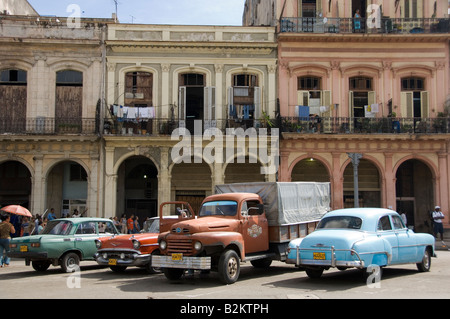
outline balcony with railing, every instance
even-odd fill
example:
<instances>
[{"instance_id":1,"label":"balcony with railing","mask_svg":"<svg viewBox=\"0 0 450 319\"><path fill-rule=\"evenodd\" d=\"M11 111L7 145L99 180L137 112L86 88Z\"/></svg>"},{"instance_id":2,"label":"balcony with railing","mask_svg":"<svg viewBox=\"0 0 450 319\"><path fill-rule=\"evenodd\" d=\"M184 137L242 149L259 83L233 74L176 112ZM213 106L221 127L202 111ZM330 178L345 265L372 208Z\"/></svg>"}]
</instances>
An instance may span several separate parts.
<instances>
[{"instance_id":1,"label":"balcony with railing","mask_svg":"<svg viewBox=\"0 0 450 319\"><path fill-rule=\"evenodd\" d=\"M87 135L99 134L99 123L97 119L93 118L52 118L46 117L24 118L13 119L11 118L0 117L0 134L7 135Z\"/></svg>"},{"instance_id":2,"label":"balcony with railing","mask_svg":"<svg viewBox=\"0 0 450 319\"><path fill-rule=\"evenodd\" d=\"M0 135L94 135L101 134L105 136L121 136L125 137L136 136L170 136L177 128L185 128L192 134L203 132L208 128L218 128L222 134L227 134L227 129L237 129L241 128L245 131L250 128L267 128L269 132L271 128L278 128L280 132L287 132L299 134L436 134L450 134L450 117L424 118L393 118L389 117L379 118L318 117L311 117L307 118L299 117L264 118L256 120L223 119L211 121L180 121L172 119L155 118L144 121L134 121L126 122L110 119L105 119L103 127L101 131L99 120L94 118L84 118L80 119L36 117L22 120L15 120L0 118Z\"/></svg>"},{"instance_id":3,"label":"balcony with railing","mask_svg":"<svg viewBox=\"0 0 450 319\"><path fill-rule=\"evenodd\" d=\"M370 20L362 18L306 18L288 17L281 19L280 28L280 33L311 33L324 34L328 33L349 34L355 34L359 33L370 34L420 34L449 33L450 29L450 19L446 18L389 18L385 17L377 21Z\"/></svg>"},{"instance_id":4,"label":"balcony with railing","mask_svg":"<svg viewBox=\"0 0 450 319\"><path fill-rule=\"evenodd\" d=\"M443 134L450 133L450 118L446 117L428 118L393 118L389 117L383 118L359 118L337 117L326 117L322 118L318 117L305 118L293 117L285 117L281 119L281 132L291 132L301 134L309 134L313 133L322 134Z\"/></svg>"}]
</instances>

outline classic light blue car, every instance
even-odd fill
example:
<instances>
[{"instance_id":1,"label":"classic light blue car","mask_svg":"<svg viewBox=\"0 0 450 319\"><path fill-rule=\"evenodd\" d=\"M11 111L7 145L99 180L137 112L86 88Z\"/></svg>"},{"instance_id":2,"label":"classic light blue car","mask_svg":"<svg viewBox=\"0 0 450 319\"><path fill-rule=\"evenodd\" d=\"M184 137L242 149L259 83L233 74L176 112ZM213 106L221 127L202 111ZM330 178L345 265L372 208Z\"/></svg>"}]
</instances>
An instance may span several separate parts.
<instances>
[{"instance_id":1,"label":"classic light blue car","mask_svg":"<svg viewBox=\"0 0 450 319\"><path fill-rule=\"evenodd\" d=\"M431 258L434 254L434 246L435 240L433 236L428 234L416 233L405 227L399 214L391 210L378 208L353 208L333 211L326 214L319 223L316 230L304 238L295 239L290 242L288 248L287 263L294 264L300 268L304 268L309 278L319 278L325 270L336 267L341 270L349 268L357 268L366 270L366 275L374 274L376 269L381 277L380 267L402 264L416 263L419 271L426 272L430 270L431 264Z\"/></svg>"}]
</instances>

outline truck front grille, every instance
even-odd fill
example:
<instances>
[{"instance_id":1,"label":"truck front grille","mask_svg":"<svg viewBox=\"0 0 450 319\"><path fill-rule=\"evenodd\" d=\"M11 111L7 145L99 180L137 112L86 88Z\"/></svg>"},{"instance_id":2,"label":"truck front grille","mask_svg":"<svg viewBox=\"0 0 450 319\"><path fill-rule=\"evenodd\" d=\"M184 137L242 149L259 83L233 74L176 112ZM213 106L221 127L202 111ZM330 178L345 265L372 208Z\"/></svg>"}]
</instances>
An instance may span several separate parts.
<instances>
[{"instance_id":1,"label":"truck front grille","mask_svg":"<svg viewBox=\"0 0 450 319\"><path fill-rule=\"evenodd\" d=\"M172 239L167 238L167 250L169 254L176 253L181 253L186 256L192 256L193 254L193 247L192 240L178 237L179 238L170 238Z\"/></svg>"}]
</instances>

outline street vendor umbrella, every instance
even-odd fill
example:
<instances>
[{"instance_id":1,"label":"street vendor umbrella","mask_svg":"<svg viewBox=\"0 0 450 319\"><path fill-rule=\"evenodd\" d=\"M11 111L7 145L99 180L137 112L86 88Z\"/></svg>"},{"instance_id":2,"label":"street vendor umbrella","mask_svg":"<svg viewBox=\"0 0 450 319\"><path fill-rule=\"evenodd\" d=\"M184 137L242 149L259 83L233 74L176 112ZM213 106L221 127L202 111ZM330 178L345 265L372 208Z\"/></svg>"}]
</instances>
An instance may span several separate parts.
<instances>
[{"instance_id":1,"label":"street vendor umbrella","mask_svg":"<svg viewBox=\"0 0 450 319\"><path fill-rule=\"evenodd\" d=\"M29 210L19 205L11 205L4 207L0 208L0 210L5 212L22 216L32 217L32 215Z\"/></svg>"}]
</instances>

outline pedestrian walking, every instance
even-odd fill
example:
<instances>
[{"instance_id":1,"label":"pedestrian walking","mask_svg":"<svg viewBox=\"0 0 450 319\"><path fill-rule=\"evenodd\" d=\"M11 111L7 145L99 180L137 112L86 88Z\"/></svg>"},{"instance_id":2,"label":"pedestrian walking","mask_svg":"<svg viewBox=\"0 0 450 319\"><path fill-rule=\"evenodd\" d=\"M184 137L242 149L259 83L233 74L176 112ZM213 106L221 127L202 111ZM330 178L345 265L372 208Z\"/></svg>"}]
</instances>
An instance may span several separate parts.
<instances>
[{"instance_id":1,"label":"pedestrian walking","mask_svg":"<svg viewBox=\"0 0 450 319\"><path fill-rule=\"evenodd\" d=\"M437 239L438 234L440 234L441 241L444 243L443 234L444 230L443 229L443 223L442 221L445 217L443 213L441 211L440 206L436 206L434 211L432 213L433 223L433 227L434 235Z\"/></svg>"},{"instance_id":2,"label":"pedestrian walking","mask_svg":"<svg viewBox=\"0 0 450 319\"><path fill-rule=\"evenodd\" d=\"M127 232L127 221L126 214L122 214L120 221L120 225L121 227L120 229L121 233L126 234Z\"/></svg>"},{"instance_id":3,"label":"pedestrian walking","mask_svg":"<svg viewBox=\"0 0 450 319\"><path fill-rule=\"evenodd\" d=\"M11 240L11 234L15 234L15 229L13 225L10 223L10 216L8 215L2 215L1 217L0 230L0 267L5 267L9 266L10 260L8 256L10 240Z\"/></svg>"},{"instance_id":4,"label":"pedestrian walking","mask_svg":"<svg viewBox=\"0 0 450 319\"><path fill-rule=\"evenodd\" d=\"M127 218L127 228L128 234L132 234L133 233L134 225L134 214L132 214L128 220Z\"/></svg>"}]
</instances>

